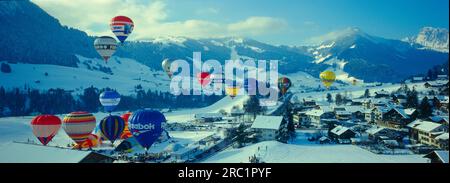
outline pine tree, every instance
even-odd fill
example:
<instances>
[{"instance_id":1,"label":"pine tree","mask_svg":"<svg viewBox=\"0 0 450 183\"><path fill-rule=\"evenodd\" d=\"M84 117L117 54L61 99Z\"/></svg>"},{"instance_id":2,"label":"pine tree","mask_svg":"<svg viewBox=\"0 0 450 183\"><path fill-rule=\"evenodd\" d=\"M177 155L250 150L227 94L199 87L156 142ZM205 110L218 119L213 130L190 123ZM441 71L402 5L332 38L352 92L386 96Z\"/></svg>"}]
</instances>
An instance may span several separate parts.
<instances>
[{"instance_id":1,"label":"pine tree","mask_svg":"<svg viewBox=\"0 0 450 183\"><path fill-rule=\"evenodd\" d=\"M364 98L370 98L370 93L369 89L366 89L364 93Z\"/></svg>"},{"instance_id":2,"label":"pine tree","mask_svg":"<svg viewBox=\"0 0 450 183\"><path fill-rule=\"evenodd\" d=\"M426 118L430 116L431 116L432 112L432 108L431 105L430 105L427 97L424 97L421 102L419 108L419 118L425 119Z\"/></svg>"},{"instance_id":3,"label":"pine tree","mask_svg":"<svg viewBox=\"0 0 450 183\"><path fill-rule=\"evenodd\" d=\"M418 96L417 92L413 87L413 90L408 92L407 93L407 97L406 106L404 107L411 108L416 108L418 105Z\"/></svg>"},{"instance_id":4,"label":"pine tree","mask_svg":"<svg viewBox=\"0 0 450 183\"><path fill-rule=\"evenodd\" d=\"M260 105L259 99L254 95L252 95L246 102L244 106L243 107L245 112L248 113L253 114L253 119L255 119L257 114L260 114L258 113L262 112L262 107Z\"/></svg>"},{"instance_id":5,"label":"pine tree","mask_svg":"<svg viewBox=\"0 0 450 183\"><path fill-rule=\"evenodd\" d=\"M83 95L80 97L84 105L84 110L91 112L97 112L100 105L99 102L99 93L98 89L92 86L90 87L85 89Z\"/></svg>"},{"instance_id":6,"label":"pine tree","mask_svg":"<svg viewBox=\"0 0 450 183\"><path fill-rule=\"evenodd\" d=\"M336 93L335 100L336 104L339 105L343 103L344 102L343 99L342 95L339 93L337 95Z\"/></svg>"},{"instance_id":7,"label":"pine tree","mask_svg":"<svg viewBox=\"0 0 450 183\"><path fill-rule=\"evenodd\" d=\"M333 102L332 95L329 93L327 93L327 97L326 95L327 101L328 103L332 103Z\"/></svg>"},{"instance_id":8,"label":"pine tree","mask_svg":"<svg viewBox=\"0 0 450 183\"><path fill-rule=\"evenodd\" d=\"M12 71L10 65L6 63L2 63L0 67L1 72L6 73L11 73Z\"/></svg>"}]
</instances>

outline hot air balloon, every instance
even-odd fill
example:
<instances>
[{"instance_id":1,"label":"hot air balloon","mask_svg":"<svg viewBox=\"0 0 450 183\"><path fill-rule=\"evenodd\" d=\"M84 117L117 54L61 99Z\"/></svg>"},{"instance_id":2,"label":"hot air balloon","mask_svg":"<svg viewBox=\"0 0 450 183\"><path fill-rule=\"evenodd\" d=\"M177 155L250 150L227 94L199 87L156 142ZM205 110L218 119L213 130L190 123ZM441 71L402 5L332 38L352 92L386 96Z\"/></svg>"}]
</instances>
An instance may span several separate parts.
<instances>
[{"instance_id":1,"label":"hot air balloon","mask_svg":"<svg viewBox=\"0 0 450 183\"><path fill-rule=\"evenodd\" d=\"M326 70L328 71L325 71L321 73L320 74L320 78L322 82L327 88L328 89L334 82L336 78L336 76L334 72L330 71Z\"/></svg>"},{"instance_id":2,"label":"hot air balloon","mask_svg":"<svg viewBox=\"0 0 450 183\"><path fill-rule=\"evenodd\" d=\"M33 131L33 133L43 145L47 145L57 133L61 126L61 121L57 116L51 115L39 115L34 118L31 122L31 126Z\"/></svg>"},{"instance_id":3,"label":"hot air balloon","mask_svg":"<svg viewBox=\"0 0 450 183\"><path fill-rule=\"evenodd\" d=\"M115 109L120 102L120 94L115 91L108 90L103 92L102 92L99 97L100 102L106 111L110 113L111 112Z\"/></svg>"},{"instance_id":4,"label":"hot air balloon","mask_svg":"<svg viewBox=\"0 0 450 183\"><path fill-rule=\"evenodd\" d=\"M162 63L162 67L164 71L168 74L169 78L171 78L173 74L170 70L170 67L172 62L167 59L164 59Z\"/></svg>"},{"instance_id":5,"label":"hot air balloon","mask_svg":"<svg viewBox=\"0 0 450 183\"><path fill-rule=\"evenodd\" d=\"M202 85L200 86L205 86L209 84L211 80L210 77L210 73L206 72L201 72L197 74L197 78L199 82Z\"/></svg>"},{"instance_id":6,"label":"hot air balloon","mask_svg":"<svg viewBox=\"0 0 450 183\"><path fill-rule=\"evenodd\" d=\"M284 95L291 86L292 84L289 78L285 77L280 77L278 80L278 88L280 91L282 96L283 95Z\"/></svg>"},{"instance_id":7,"label":"hot air balloon","mask_svg":"<svg viewBox=\"0 0 450 183\"><path fill-rule=\"evenodd\" d=\"M240 88L241 87L235 86L228 86L224 89L226 90L226 94L230 96L233 100L235 96L236 97L239 92Z\"/></svg>"},{"instance_id":8,"label":"hot air balloon","mask_svg":"<svg viewBox=\"0 0 450 183\"><path fill-rule=\"evenodd\" d=\"M105 61L106 63L110 57L115 53L117 46L117 42L114 38L107 36L101 36L103 37L98 37L94 42L94 46L96 50L102 57Z\"/></svg>"},{"instance_id":9,"label":"hot air balloon","mask_svg":"<svg viewBox=\"0 0 450 183\"><path fill-rule=\"evenodd\" d=\"M114 33L121 43L123 43L132 32L134 28L134 24L132 20L129 18L125 16L116 16L111 20L110 27L113 33Z\"/></svg>"},{"instance_id":10,"label":"hot air balloon","mask_svg":"<svg viewBox=\"0 0 450 183\"><path fill-rule=\"evenodd\" d=\"M132 113L130 112L128 112L124 114L120 117L124 120L125 124L125 127L123 133L122 133L120 138L122 139L126 139L132 136L132 135L129 129L128 124L129 117L130 117Z\"/></svg>"},{"instance_id":11,"label":"hot air balloon","mask_svg":"<svg viewBox=\"0 0 450 183\"><path fill-rule=\"evenodd\" d=\"M162 123L166 121L165 116L161 112L153 110L138 110L131 115L129 121L129 128L131 132L137 141L147 150L160 136L163 130L162 127Z\"/></svg>"},{"instance_id":12,"label":"hot air balloon","mask_svg":"<svg viewBox=\"0 0 450 183\"><path fill-rule=\"evenodd\" d=\"M94 129L96 125L96 121L95 117L91 114L86 112L73 112L66 115L63 120L63 128L69 137L73 139L77 144L80 144L85 141Z\"/></svg>"},{"instance_id":13,"label":"hot air balloon","mask_svg":"<svg viewBox=\"0 0 450 183\"><path fill-rule=\"evenodd\" d=\"M119 138L123 131L125 127L125 123L123 119L121 117L113 115L110 115L102 119L99 125L100 126L100 130L103 136L107 139L113 144L116 139Z\"/></svg>"},{"instance_id":14,"label":"hot air balloon","mask_svg":"<svg viewBox=\"0 0 450 183\"><path fill-rule=\"evenodd\" d=\"M72 148L76 149L91 148L99 146L101 144L101 140L99 136L94 134L89 134L86 140L79 144L77 144Z\"/></svg>"}]
</instances>

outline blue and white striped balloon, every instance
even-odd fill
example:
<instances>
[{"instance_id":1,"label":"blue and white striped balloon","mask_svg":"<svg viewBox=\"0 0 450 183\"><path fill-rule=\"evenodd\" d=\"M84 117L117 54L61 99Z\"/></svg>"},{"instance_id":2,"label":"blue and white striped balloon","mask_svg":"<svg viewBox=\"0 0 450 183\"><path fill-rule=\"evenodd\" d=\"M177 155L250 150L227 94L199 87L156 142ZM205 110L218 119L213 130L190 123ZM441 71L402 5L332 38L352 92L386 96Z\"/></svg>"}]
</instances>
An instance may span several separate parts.
<instances>
[{"instance_id":1,"label":"blue and white striped balloon","mask_svg":"<svg viewBox=\"0 0 450 183\"><path fill-rule=\"evenodd\" d=\"M117 106L120 102L120 95L118 92L114 91L105 91L101 93L99 98L100 102L104 108L107 112L112 112Z\"/></svg>"}]
</instances>

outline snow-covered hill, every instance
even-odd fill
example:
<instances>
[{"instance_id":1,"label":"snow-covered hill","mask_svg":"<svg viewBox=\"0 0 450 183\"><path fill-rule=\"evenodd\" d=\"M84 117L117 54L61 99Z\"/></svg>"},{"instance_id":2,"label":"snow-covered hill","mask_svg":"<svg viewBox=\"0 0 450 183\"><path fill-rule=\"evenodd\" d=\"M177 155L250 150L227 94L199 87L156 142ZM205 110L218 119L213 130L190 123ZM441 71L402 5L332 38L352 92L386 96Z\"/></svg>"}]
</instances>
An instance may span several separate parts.
<instances>
[{"instance_id":1,"label":"snow-covered hill","mask_svg":"<svg viewBox=\"0 0 450 183\"><path fill-rule=\"evenodd\" d=\"M92 59L78 56L79 60L76 67L69 67L56 65L38 64L30 64L22 63L10 64L12 71L11 73L4 73L0 72L0 77L2 81L1 85L6 88L22 88L25 86L32 88L43 90L53 88L61 88L78 93L82 93L84 88L92 86L99 88L104 88L108 87L117 89L119 93L127 95L134 94L134 87L140 84L143 88L164 91L169 91L169 79L165 73L161 71L155 71L144 65L134 60L125 58L112 57L107 64L102 60L96 58Z\"/></svg>"}]
</instances>

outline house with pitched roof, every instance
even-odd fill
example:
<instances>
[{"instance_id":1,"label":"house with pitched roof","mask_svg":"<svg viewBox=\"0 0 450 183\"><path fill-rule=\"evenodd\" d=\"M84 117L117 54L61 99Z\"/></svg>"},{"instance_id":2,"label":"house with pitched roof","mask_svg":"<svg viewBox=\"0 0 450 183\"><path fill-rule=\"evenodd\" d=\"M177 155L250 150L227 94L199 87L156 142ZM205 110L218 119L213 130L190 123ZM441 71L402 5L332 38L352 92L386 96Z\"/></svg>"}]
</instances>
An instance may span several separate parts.
<instances>
[{"instance_id":1,"label":"house with pitched roof","mask_svg":"<svg viewBox=\"0 0 450 183\"><path fill-rule=\"evenodd\" d=\"M346 127L342 126L336 126L328 132L328 136L330 139L335 141L339 143L349 143L351 142L350 139L355 137L356 133L354 132L350 129Z\"/></svg>"},{"instance_id":2,"label":"house with pitched roof","mask_svg":"<svg viewBox=\"0 0 450 183\"><path fill-rule=\"evenodd\" d=\"M445 126L441 124L429 121L417 120L416 120L406 126L411 129L410 135L411 134L412 135L412 139L419 143L440 148L441 144L439 143L439 139L435 139L439 136L447 132L448 132L448 128Z\"/></svg>"},{"instance_id":3,"label":"house with pitched roof","mask_svg":"<svg viewBox=\"0 0 450 183\"><path fill-rule=\"evenodd\" d=\"M261 141L262 140L276 140L277 137L280 131L285 125L286 123L283 117L284 116L266 116L260 115L255 118L255 119L251 127L252 130L257 133Z\"/></svg>"}]
</instances>

